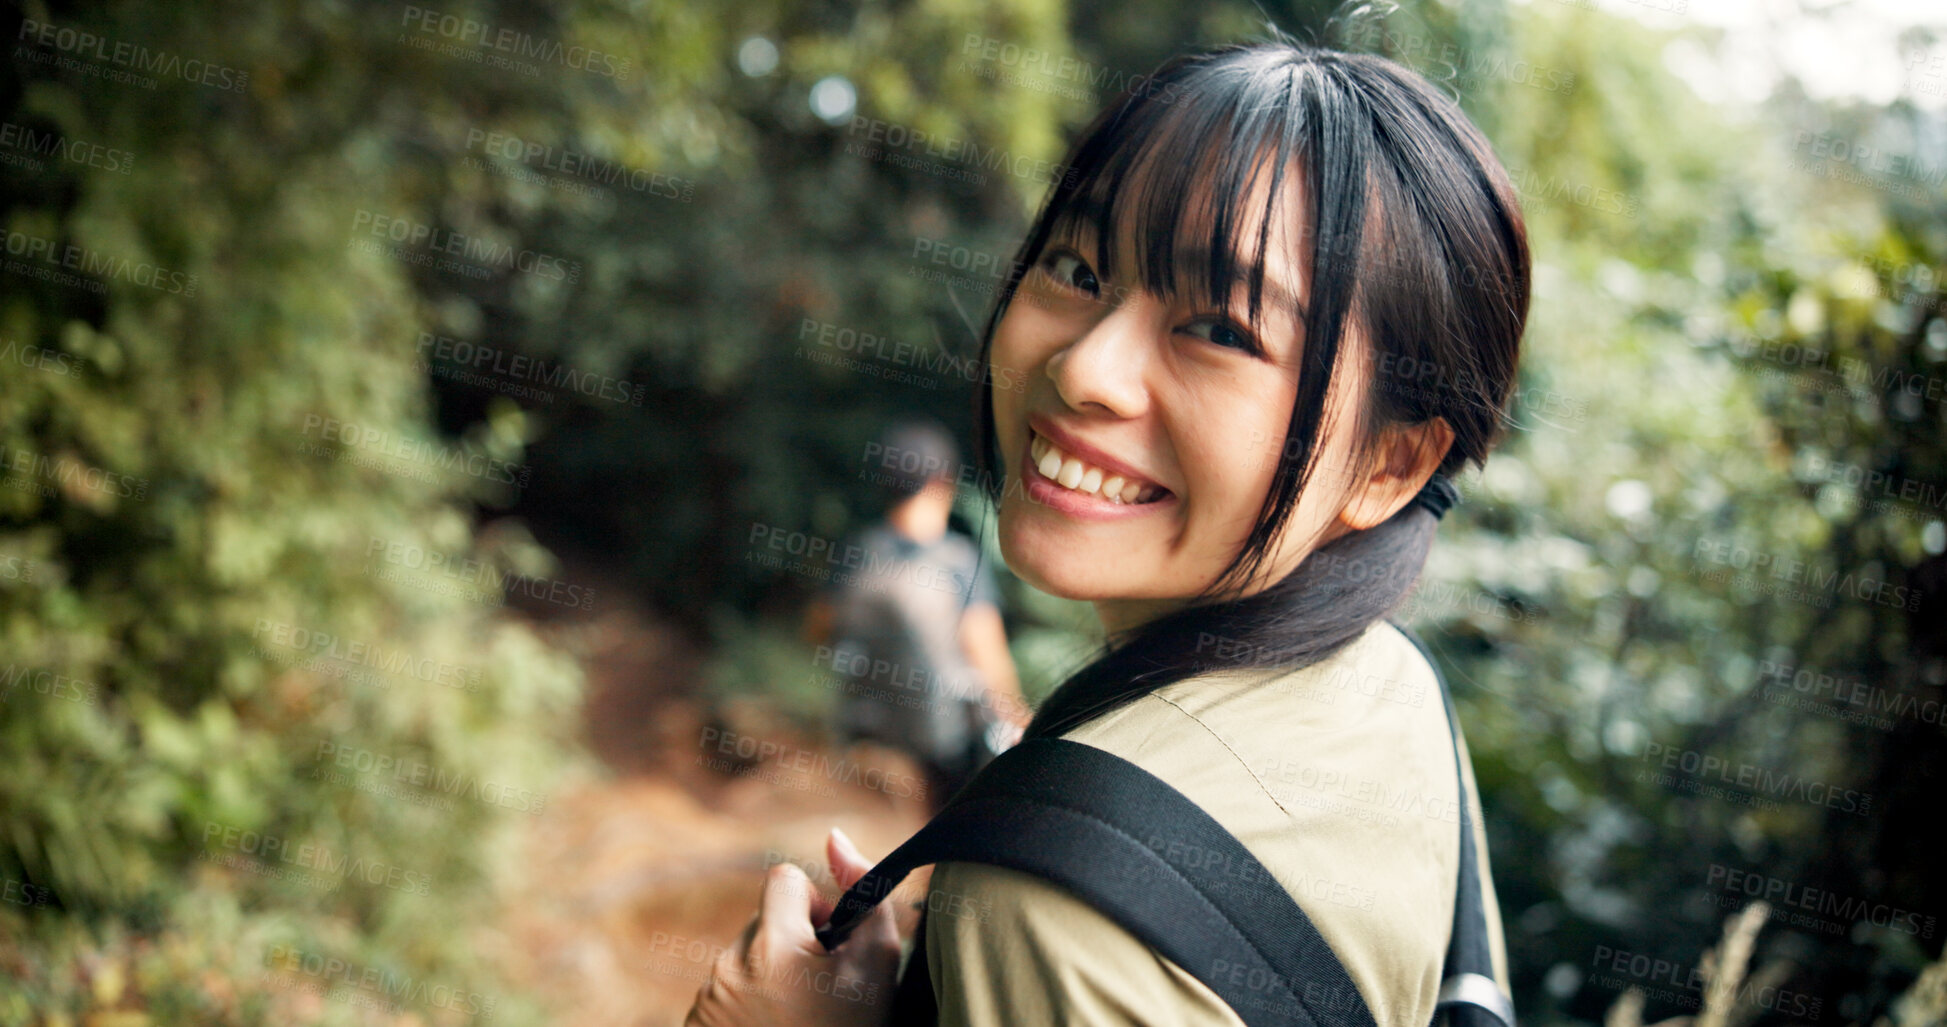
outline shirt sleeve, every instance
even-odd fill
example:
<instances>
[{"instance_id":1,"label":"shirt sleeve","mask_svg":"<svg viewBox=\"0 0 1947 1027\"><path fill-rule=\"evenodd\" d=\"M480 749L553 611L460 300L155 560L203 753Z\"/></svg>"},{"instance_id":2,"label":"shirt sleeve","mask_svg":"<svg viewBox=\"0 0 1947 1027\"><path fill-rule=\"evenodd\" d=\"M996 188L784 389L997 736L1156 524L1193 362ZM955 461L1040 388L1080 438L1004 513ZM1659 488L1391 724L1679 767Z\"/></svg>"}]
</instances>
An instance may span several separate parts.
<instances>
[{"instance_id":1,"label":"shirt sleeve","mask_svg":"<svg viewBox=\"0 0 1947 1027\"><path fill-rule=\"evenodd\" d=\"M1243 1022L1215 993L1095 909L1058 886L1023 872L983 864L947 863L936 866L928 897L926 953L939 1011L939 1027L1006 1027L1026 1023L1055 1023L1103 1027L1131 1025L1179 1025L1183 1027L1243 1027Z\"/></svg>"}]
</instances>

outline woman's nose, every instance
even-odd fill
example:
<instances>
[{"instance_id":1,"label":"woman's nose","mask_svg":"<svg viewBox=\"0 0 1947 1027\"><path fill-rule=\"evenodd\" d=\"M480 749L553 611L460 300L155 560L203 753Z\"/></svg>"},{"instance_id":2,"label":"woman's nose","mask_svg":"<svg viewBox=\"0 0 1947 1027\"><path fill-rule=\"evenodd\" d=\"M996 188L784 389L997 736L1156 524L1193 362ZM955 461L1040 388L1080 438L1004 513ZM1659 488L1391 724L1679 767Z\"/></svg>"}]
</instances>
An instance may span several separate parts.
<instances>
[{"instance_id":1,"label":"woman's nose","mask_svg":"<svg viewBox=\"0 0 1947 1027\"><path fill-rule=\"evenodd\" d=\"M1074 410L1105 413L1122 418L1138 417L1147 411L1150 401L1147 372L1165 313L1155 302L1139 298L1117 305L1080 337L1051 356L1044 367L1064 402Z\"/></svg>"}]
</instances>

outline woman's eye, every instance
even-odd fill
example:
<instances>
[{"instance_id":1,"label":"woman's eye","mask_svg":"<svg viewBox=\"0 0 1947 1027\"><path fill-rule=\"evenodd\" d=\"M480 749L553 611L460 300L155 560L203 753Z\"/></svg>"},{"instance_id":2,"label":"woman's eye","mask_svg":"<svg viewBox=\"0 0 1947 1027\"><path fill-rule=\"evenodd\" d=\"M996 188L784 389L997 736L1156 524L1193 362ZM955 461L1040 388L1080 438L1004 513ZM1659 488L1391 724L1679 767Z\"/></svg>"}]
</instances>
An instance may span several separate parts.
<instances>
[{"instance_id":1,"label":"woman's eye","mask_svg":"<svg viewBox=\"0 0 1947 1027\"><path fill-rule=\"evenodd\" d=\"M1093 295L1099 294L1100 284L1095 274L1085 261L1072 253L1056 252L1043 259L1043 269L1058 284L1066 288L1080 291Z\"/></svg>"},{"instance_id":2,"label":"woman's eye","mask_svg":"<svg viewBox=\"0 0 1947 1027\"><path fill-rule=\"evenodd\" d=\"M1236 349L1255 354L1259 349L1255 338L1248 332L1227 319L1205 319L1186 325L1185 331L1224 347Z\"/></svg>"}]
</instances>

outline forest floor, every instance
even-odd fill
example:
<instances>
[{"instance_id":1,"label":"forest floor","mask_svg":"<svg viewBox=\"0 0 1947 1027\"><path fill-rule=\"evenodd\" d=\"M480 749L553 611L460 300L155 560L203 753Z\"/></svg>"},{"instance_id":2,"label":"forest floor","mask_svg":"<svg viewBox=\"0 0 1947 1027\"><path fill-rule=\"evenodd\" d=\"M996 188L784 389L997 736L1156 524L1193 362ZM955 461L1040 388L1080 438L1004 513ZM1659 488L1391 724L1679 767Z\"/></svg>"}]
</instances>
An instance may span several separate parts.
<instances>
[{"instance_id":1,"label":"forest floor","mask_svg":"<svg viewBox=\"0 0 1947 1027\"><path fill-rule=\"evenodd\" d=\"M714 708L700 690L702 655L641 607L620 601L585 619L542 621L538 630L580 657L587 679L583 738L607 773L549 801L547 810L528 825L515 880L509 885L502 932L510 984L551 1001L557 1023L579 1027L662 1027L679 1024L717 955L736 939L756 910L763 871L786 859L804 866L829 897L837 895L825 866L824 839L831 826L841 827L870 859L880 858L925 823L925 803L891 787L868 788L866 781L909 780L919 769L898 753L866 746L833 753L817 735L755 707ZM735 751L753 749L755 739L775 745L770 759L739 759ZM917 873L897 897L918 898L925 879Z\"/></svg>"}]
</instances>

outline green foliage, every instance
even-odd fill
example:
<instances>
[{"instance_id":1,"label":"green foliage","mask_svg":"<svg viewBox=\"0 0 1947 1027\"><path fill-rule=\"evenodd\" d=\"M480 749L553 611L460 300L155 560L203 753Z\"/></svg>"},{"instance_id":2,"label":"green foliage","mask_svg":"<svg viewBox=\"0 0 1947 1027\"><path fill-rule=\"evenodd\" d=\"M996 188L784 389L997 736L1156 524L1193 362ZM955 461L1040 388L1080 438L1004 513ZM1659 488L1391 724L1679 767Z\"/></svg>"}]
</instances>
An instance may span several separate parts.
<instances>
[{"instance_id":1,"label":"green foliage","mask_svg":"<svg viewBox=\"0 0 1947 1027\"><path fill-rule=\"evenodd\" d=\"M480 800L433 805L422 786L335 765L349 751L550 797L562 785L578 672L490 602L500 576L555 576L549 551L600 561L717 649L709 681L720 697L755 693L812 722L829 702L794 635L799 604L817 583L751 561L753 528L840 539L877 511L862 447L895 414L924 410L964 429L973 388L963 373L995 284L965 264L1004 265L1047 183L1033 171L1126 82L1181 48L1280 29L1395 55L1456 91L1516 176L1536 260L1533 314L1512 433L1446 523L1413 617L1456 681L1488 809L1520 1006L1533 1022L1595 1021L1615 996L1580 980L1597 945L1686 959L1726 912L1704 876L1729 865L1926 913L1947 908L1920 825L1943 760L1937 723L1858 724L1835 702L1781 703L1763 668L1800 667L1918 701L1941 699L1941 608L1876 602L1828 588L1830 603L1793 602L1726 552L1931 595L1945 587L1941 509L1870 485L1947 482L1939 382L1947 373L1937 269L1947 257L1936 118L1904 105L1835 109L1784 90L1754 119L1697 96L1665 66L1672 35L1581 4L1409 4L1390 14L1289 5L926 0L900 5L454 2L434 12L609 56L599 68L541 57L509 62L412 20L417 6L279 2L249 7L29 4L23 17L210 63L242 83L236 90L163 76L153 89L19 55L0 87L7 122L130 153L132 170L59 160L7 167L7 238L79 247L85 272L33 258L0 273L0 749L1 1025L56 1011L141 1007L159 1022L355 1022L350 1001L311 1002L275 956L310 952L494 1000L497 1023L539 1016L489 977L481 938L515 810ZM1869 923L1840 937L1773 931L1810 991L1860 1021L1899 991L1939 944ZM1791 802L1759 810L1677 790L1644 774L1650 744L1803 776L1875 796L1872 818ZM1031 697L1046 694L1095 644L1086 607L1036 594L1003 574L1012 643ZM381 218L461 236L523 260L438 266L371 229ZM408 888L241 850L244 832L410 874ZM1904 180L1812 157L1803 133L1923 158ZM458 348L570 371L567 381L476 370ZM828 123L807 100L832 75L853 87L855 109ZM736 55L753 36L775 45L776 69L747 75ZM533 525L536 541L477 522L511 513ZM841 350L837 333L884 340L874 355ZM958 512L975 529L988 515L970 491ZM406 1002L435 1023L465 1012ZM407 566L438 553L448 572Z\"/></svg>"},{"instance_id":2,"label":"green foliage","mask_svg":"<svg viewBox=\"0 0 1947 1027\"><path fill-rule=\"evenodd\" d=\"M0 1006L0 1023L114 1004L121 972L136 1004L164 1022L294 1023L309 977L277 978L279 952L313 953L497 1001L514 1023L525 1006L492 980L466 925L484 924L513 819L502 786L545 797L561 783L580 672L499 611L499 588L480 588L488 605L449 592L453 575L395 573L394 553L439 554L479 583L546 557L530 545L481 546L471 530L472 505L505 503L504 484L477 468L521 458L520 414L509 408L460 440L436 432L414 344L425 302L401 264L347 251L360 210L433 220L440 208L386 160L403 94L456 74L451 62L409 59L374 77L397 13L334 14L293 4L224 12L126 4L89 12L29 6L26 18L205 61L249 76L240 92L165 79L153 90L23 63L6 120L133 153L134 174L55 160L8 192L7 230L85 252L111 270L53 283L12 268L0 281L0 334L15 354L30 346L62 357L34 367L9 358L0 408L7 488L0 490L0 547L11 568L0 594L6 652L0 725L9 771L0 782L0 868L11 902L0 907L0 958L19 971ZM421 991L399 1003L436 1023L461 1017ZM371 769L377 757L436 774L436 785ZM339 1001L305 1016L306 1022L353 1022L357 1010ZM160 264L167 276L114 270Z\"/></svg>"}]
</instances>

